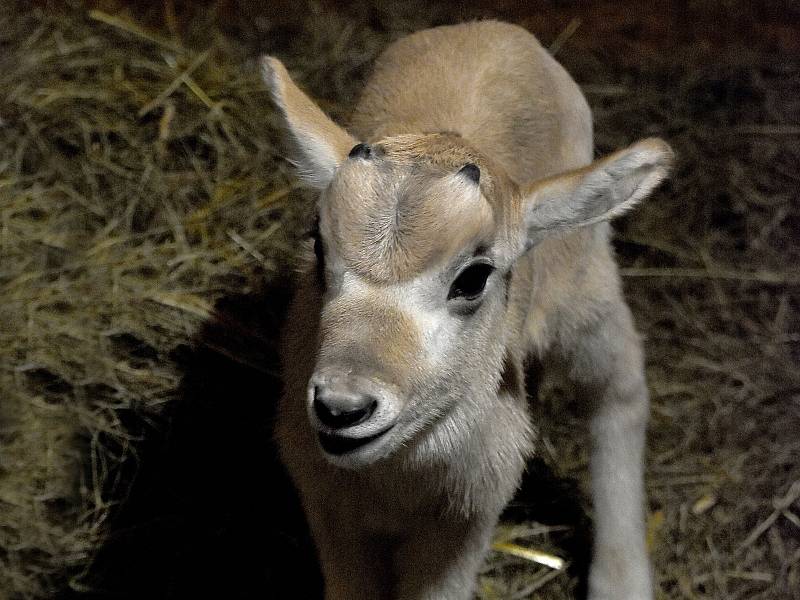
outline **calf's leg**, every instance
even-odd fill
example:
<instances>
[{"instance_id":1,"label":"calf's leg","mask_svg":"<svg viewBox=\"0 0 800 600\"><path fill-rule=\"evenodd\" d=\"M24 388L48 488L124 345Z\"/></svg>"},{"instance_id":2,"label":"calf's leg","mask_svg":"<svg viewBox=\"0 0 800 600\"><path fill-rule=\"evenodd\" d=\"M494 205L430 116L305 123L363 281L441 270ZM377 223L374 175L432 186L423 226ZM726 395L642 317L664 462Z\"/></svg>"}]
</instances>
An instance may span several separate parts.
<instances>
[{"instance_id":1,"label":"calf's leg","mask_svg":"<svg viewBox=\"0 0 800 600\"><path fill-rule=\"evenodd\" d=\"M391 548L385 541L369 534L345 511L338 512L323 504L306 503L307 516L317 549L325 587L325 600L389 600L393 598L390 592L391 584Z\"/></svg>"},{"instance_id":2,"label":"calf's leg","mask_svg":"<svg viewBox=\"0 0 800 600\"><path fill-rule=\"evenodd\" d=\"M442 523L433 523L426 527L415 529L407 539L399 545L394 562L394 587L393 600L468 600L473 598L477 572L488 550L496 521L496 517L480 519L472 522Z\"/></svg>"},{"instance_id":3,"label":"calf's leg","mask_svg":"<svg viewBox=\"0 0 800 600\"><path fill-rule=\"evenodd\" d=\"M571 375L591 404L590 431L591 439L590 474L595 520L595 540L589 578L589 600L650 600L653 596L651 575L645 540L644 452L649 403L644 371L642 346L627 305L620 299L612 310L587 331L577 336L572 349Z\"/></svg>"}]
</instances>

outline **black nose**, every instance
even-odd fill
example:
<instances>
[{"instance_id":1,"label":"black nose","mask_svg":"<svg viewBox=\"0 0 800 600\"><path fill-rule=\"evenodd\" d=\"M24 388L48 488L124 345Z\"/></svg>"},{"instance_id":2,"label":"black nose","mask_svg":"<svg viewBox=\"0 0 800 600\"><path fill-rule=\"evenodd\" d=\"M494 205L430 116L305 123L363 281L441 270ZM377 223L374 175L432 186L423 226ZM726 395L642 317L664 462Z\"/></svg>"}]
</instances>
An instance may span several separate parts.
<instances>
[{"instance_id":1,"label":"black nose","mask_svg":"<svg viewBox=\"0 0 800 600\"><path fill-rule=\"evenodd\" d=\"M314 410L319 420L325 425L332 428L342 428L360 423L368 419L374 413L378 401L370 395L353 392L334 392L319 386L314 387Z\"/></svg>"}]
</instances>

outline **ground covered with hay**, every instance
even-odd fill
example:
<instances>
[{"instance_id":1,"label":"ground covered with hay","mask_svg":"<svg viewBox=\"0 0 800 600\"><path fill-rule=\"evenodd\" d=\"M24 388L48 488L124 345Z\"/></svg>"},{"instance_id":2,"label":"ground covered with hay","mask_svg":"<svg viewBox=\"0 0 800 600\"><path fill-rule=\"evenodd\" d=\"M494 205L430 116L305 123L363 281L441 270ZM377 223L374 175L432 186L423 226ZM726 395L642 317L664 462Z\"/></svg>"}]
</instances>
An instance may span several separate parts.
<instances>
[{"instance_id":1,"label":"ground covered with hay","mask_svg":"<svg viewBox=\"0 0 800 600\"><path fill-rule=\"evenodd\" d=\"M616 243L629 299L646 342L653 408L648 450L649 539L660 599L800 598L800 376L798 163L800 159L800 48L789 8L777 18L762 6L737 17L754 24L748 44L723 39L701 3L681 3L710 31L708 38L672 36L644 16L596 3L589 10L552 2L536 13L399 4L274 4L218 2L200 6L98 3L45 9L5 0L0 24L0 598L75 598L314 597L321 586L300 512L268 438L277 393L275 344L297 249L304 242L312 196L296 187L255 62L260 52L276 53L329 113L344 120L372 60L391 39L420 27L491 15L517 20L539 35L581 84L594 110L599 155L649 135L663 136L677 149L678 165L671 181L617 228ZM584 424L573 395L544 381L536 405L543 431L539 456L498 532L498 540L565 558L572 568L558 571L500 550L493 552L479 578L480 598L571 598L579 594L589 541ZM722 19L739 10L731 2L720 4Z\"/></svg>"}]
</instances>

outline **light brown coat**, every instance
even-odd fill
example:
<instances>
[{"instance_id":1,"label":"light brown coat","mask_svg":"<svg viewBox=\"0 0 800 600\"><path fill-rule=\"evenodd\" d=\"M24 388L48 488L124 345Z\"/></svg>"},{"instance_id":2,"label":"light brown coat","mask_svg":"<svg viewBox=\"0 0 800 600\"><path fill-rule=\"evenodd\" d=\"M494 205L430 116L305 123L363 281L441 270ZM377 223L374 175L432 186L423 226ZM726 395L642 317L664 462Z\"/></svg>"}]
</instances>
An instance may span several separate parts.
<instances>
[{"instance_id":1,"label":"light brown coat","mask_svg":"<svg viewBox=\"0 0 800 600\"><path fill-rule=\"evenodd\" d=\"M648 406L641 345L624 299L609 243L609 219L635 206L665 178L673 154L664 142L652 138L592 163L592 114L576 84L528 32L514 25L486 21L425 30L395 42L381 55L353 113L349 133L328 119L291 79L278 59L264 58L264 76L294 144L299 174L320 191L318 264L303 276L287 325L284 367L286 386L276 430L282 457L299 489L320 556L328 599L469 599L499 514L514 492L536 442L524 388L525 358L556 358L584 392L591 408L592 480L596 529L590 600L648 600L653 594L644 540L643 448ZM331 426L319 404L332 398L334 408L368 416L352 425ZM352 451L331 450L330 441L354 445ZM486 278L477 295L465 296L462 288L477 289ZM369 148L347 154L360 141Z\"/></svg>"}]
</instances>

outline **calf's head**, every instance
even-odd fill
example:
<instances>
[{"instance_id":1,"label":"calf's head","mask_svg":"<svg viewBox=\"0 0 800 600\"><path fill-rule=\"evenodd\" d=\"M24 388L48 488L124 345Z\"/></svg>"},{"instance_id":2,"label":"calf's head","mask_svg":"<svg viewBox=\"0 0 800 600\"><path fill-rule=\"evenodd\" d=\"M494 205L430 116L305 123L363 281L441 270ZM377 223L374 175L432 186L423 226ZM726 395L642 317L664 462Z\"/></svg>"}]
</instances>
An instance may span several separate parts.
<instances>
[{"instance_id":1,"label":"calf's head","mask_svg":"<svg viewBox=\"0 0 800 600\"><path fill-rule=\"evenodd\" d=\"M648 194L665 176L671 157L669 147L661 140L646 140L585 167L520 188L500 167L455 133L404 134L378 140L359 141L335 124L294 84L278 59L264 58L263 75L295 145L294 160L302 177L320 192L314 237L316 293L320 298L321 314L307 317L318 321L318 345L314 372L308 383L306 409L324 455L336 465L356 468L424 443L425 436L439 425L439 445L456 442L472 425L464 419L442 420L455 413L491 415L491 402L500 385L508 336L521 335L516 331L506 331L511 273L516 259L545 237L604 220L628 210ZM463 411L472 403L482 403L479 410Z\"/></svg>"}]
</instances>

